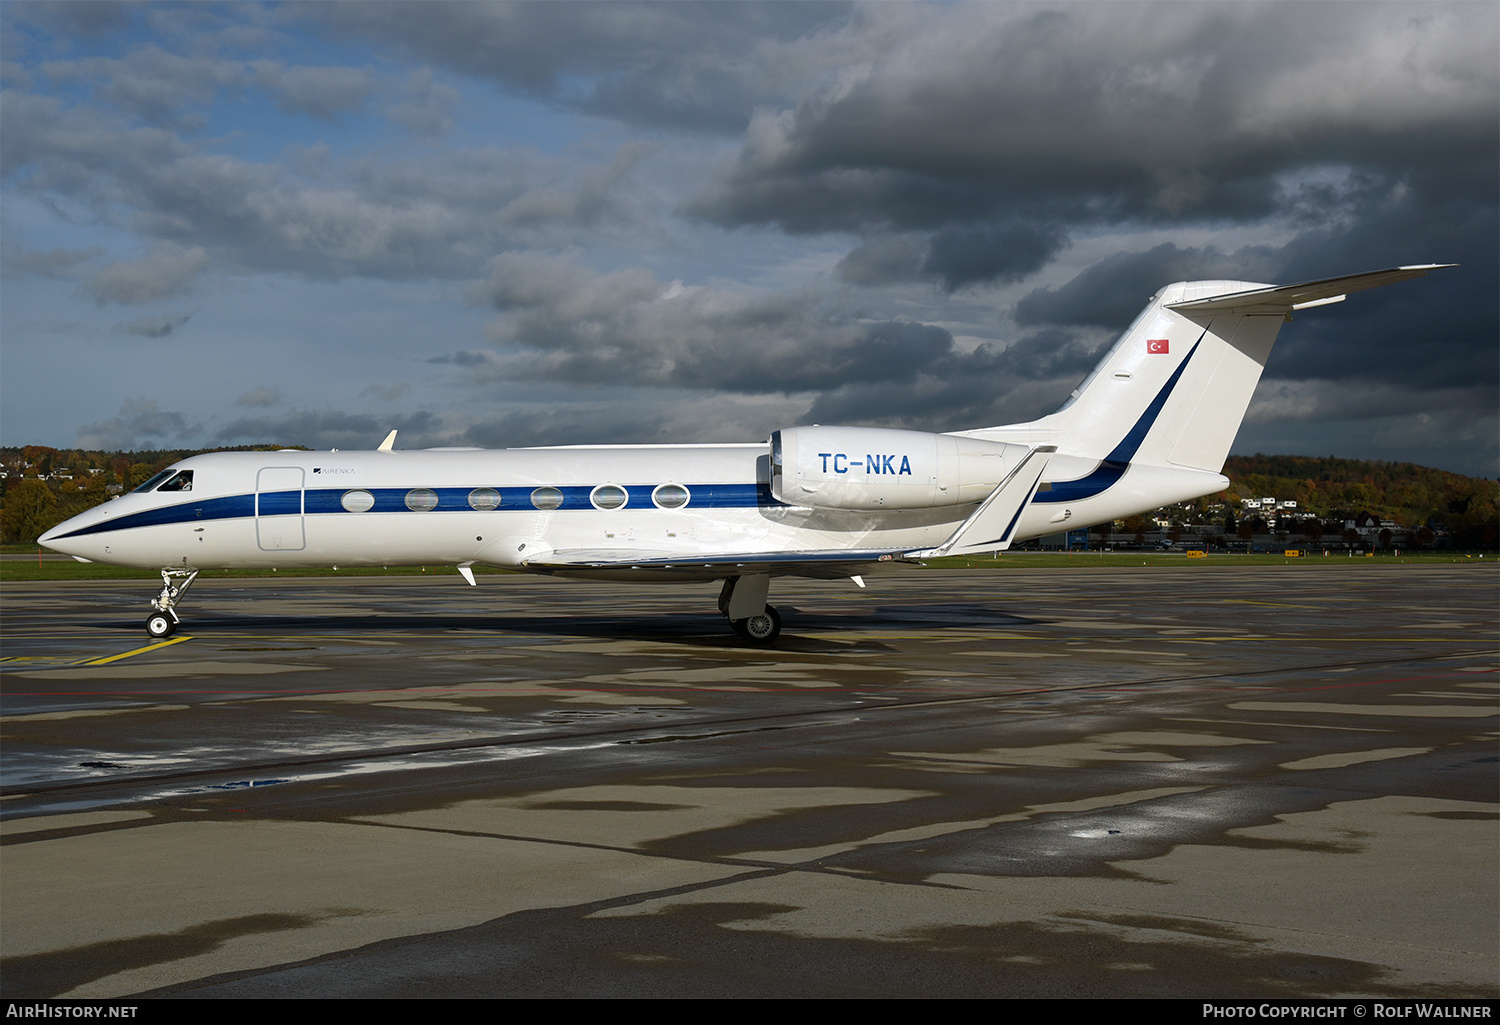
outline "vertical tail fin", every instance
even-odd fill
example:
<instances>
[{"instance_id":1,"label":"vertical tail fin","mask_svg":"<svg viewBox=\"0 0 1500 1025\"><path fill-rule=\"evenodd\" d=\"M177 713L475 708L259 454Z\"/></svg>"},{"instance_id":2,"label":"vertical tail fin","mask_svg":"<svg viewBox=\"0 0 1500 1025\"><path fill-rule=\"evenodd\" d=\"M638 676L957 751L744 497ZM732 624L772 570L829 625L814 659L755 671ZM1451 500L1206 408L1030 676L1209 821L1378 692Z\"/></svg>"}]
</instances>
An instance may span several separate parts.
<instances>
[{"instance_id":1,"label":"vertical tail fin","mask_svg":"<svg viewBox=\"0 0 1500 1025\"><path fill-rule=\"evenodd\" d=\"M1162 289L1058 412L1024 427L1056 441L1060 453L1116 464L1142 463L1217 473L1221 469L1240 426L1279 329L1293 310L1340 301L1349 293L1425 275L1428 271L1454 265L1419 265L1284 286L1232 281L1177 282ZM991 432L966 432L981 438Z\"/></svg>"}]
</instances>

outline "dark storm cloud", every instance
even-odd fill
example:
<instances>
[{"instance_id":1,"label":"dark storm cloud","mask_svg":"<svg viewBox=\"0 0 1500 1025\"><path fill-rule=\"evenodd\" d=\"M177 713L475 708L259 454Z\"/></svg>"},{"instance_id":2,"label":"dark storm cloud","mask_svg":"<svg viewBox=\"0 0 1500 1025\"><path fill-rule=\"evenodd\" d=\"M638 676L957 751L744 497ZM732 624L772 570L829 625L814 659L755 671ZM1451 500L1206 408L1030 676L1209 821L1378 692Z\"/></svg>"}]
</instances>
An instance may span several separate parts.
<instances>
[{"instance_id":1,"label":"dark storm cloud","mask_svg":"<svg viewBox=\"0 0 1500 1025\"><path fill-rule=\"evenodd\" d=\"M1412 390L1444 389L1482 382L1481 389L1464 394L1488 397L1472 407L1477 411L1500 400L1500 313L1495 303L1473 301L1500 280L1500 221L1495 208L1468 205L1442 216L1434 203L1418 208L1411 189L1367 217L1339 227L1308 232L1280 247L1248 246L1231 253L1163 244L1144 252L1120 253L1097 262L1060 287L1035 290L1016 303L1017 324L1096 325L1117 328L1138 313L1149 296L1171 281L1219 278L1284 283L1419 263L1460 263L1459 268L1436 271L1422 280L1353 295L1340 305L1301 311L1281 334L1266 373L1273 378L1383 381Z\"/></svg>"},{"instance_id":2,"label":"dark storm cloud","mask_svg":"<svg viewBox=\"0 0 1500 1025\"><path fill-rule=\"evenodd\" d=\"M1164 222L1213 218L1255 220L1276 213L1286 172L1323 165L1371 166L1401 173L1490 153L1494 146L1496 10L1473 5L1416 8L1379 4L1310 5L1290 19L1281 5L1113 5L1058 7L971 5L932 19L925 8L897 7L878 16L910 22L911 38L790 110L758 113L735 163L687 205L688 212L724 224L775 224L788 232L930 228L1007 211L1083 223L1129 219Z\"/></svg>"},{"instance_id":3,"label":"dark storm cloud","mask_svg":"<svg viewBox=\"0 0 1500 1025\"><path fill-rule=\"evenodd\" d=\"M1094 263L1070 281L1057 288L1038 289L1026 295L1016 304L1015 321L1022 326L1049 324L1093 325L1119 330L1128 324L1162 286L1180 280L1223 279L1249 281L1270 281L1276 279L1289 257L1267 246L1244 247L1232 254L1221 253L1214 247L1179 247L1168 242L1144 252L1120 252Z\"/></svg>"},{"instance_id":4,"label":"dark storm cloud","mask_svg":"<svg viewBox=\"0 0 1500 1025\"><path fill-rule=\"evenodd\" d=\"M950 293L968 284L995 282L1008 283L1023 279L1045 266L1066 244L1065 234L1058 227L1027 224L1012 224L969 228L949 228L936 233L932 240L931 249L923 265L923 270L940 278L943 286Z\"/></svg>"},{"instance_id":5,"label":"dark storm cloud","mask_svg":"<svg viewBox=\"0 0 1500 1025\"><path fill-rule=\"evenodd\" d=\"M326 410L309 411L303 410L277 416L246 417L227 424L217 430L213 437L220 444L271 443L286 445L303 445L316 449L372 449L392 429L398 429L399 448L420 448L444 443L441 418L427 410L406 414L356 414Z\"/></svg>"},{"instance_id":6,"label":"dark storm cloud","mask_svg":"<svg viewBox=\"0 0 1500 1025\"><path fill-rule=\"evenodd\" d=\"M848 283L875 287L921 280L928 247L925 240L917 236L899 236L877 236L858 245L841 259L835 269L836 276Z\"/></svg>"},{"instance_id":7,"label":"dark storm cloud","mask_svg":"<svg viewBox=\"0 0 1500 1025\"><path fill-rule=\"evenodd\" d=\"M1102 332L1079 333L1049 328L1026 336L1006 347L984 344L967 353L951 352L929 363L910 382L852 381L822 393L809 409L802 422L839 423L853 422L934 431L951 431L1029 420L1055 410L1098 361L1110 337Z\"/></svg>"},{"instance_id":8,"label":"dark storm cloud","mask_svg":"<svg viewBox=\"0 0 1500 1025\"><path fill-rule=\"evenodd\" d=\"M624 383L662 387L786 393L836 387L846 381L907 380L952 349L952 334L940 327L888 319L867 319L830 307L812 291L753 296L705 286L665 285L639 267L599 275L569 259L511 253L491 261L488 278L471 286L470 297L502 313L490 326L491 338L505 351L489 359L486 372L498 378L530 378L600 385Z\"/></svg>"},{"instance_id":9,"label":"dark storm cloud","mask_svg":"<svg viewBox=\"0 0 1500 1025\"><path fill-rule=\"evenodd\" d=\"M1296 322L1286 328L1267 374L1284 379L1378 382L1415 394L1461 387L1472 400L1466 407L1478 412L1500 406L1500 316L1493 303L1475 303L1474 295L1493 290L1499 268L1493 259L1437 272L1422 280L1354 296L1335 306L1296 313ZM1421 401L1430 404L1439 400L1429 396Z\"/></svg>"},{"instance_id":10,"label":"dark storm cloud","mask_svg":"<svg viewBox=\"0 0 1500 1025\"><path fill-rule=\"evenodd\" d=\"M65 107L54 98L7 92L3 97L4 130L0 143L5 178L18 189L63 206L83 208L105 222L128 210L134 230L161 239L152 250L151 284L123 264L106 268L88 290L99 301L137 302L184 286L211 255L233 271L298 272L323 279L354 275L427 278L472 274L489 253L517 245L552 244L590 232L622 228L638 216L619 196L637 163L653 149L647 142L627 142L607 162L583 169L524 151L473 149L437 157L417 156L355 167L343 182L307 181L281 166L201 151L162 128L129 126L85 107ZM174 263L161 254L179 253Z\"/></svg>"},{"instance_id":11,"label":"dark storm cloud","mask_svg":"<svg viewBox=\"0 0 1500 1025\"><path fill-rule=\"evenodd\" d=\"M159 409L156 401L144 398L133 398L122 402L118 416L98 422L79 426L77 434L77 444L84 448L112 450L134 450L169 441L188 437L199 429L198 425L191 424L186 416L179 412Z\"/></svg>"},{"instance_id":12,"label":"dark storm cloud","mask_svg":"<svg viewBox=\"0 0 1500 1025\"><path fill-rule=\"evenodd\" d=\"M782 102L829 70L825 48L798 46L798 41L838 27L849 18L851 7L844 3L579 3L441 3L311 4L298 9L338 37L363 36L389 49L520 92L633 123L715 131L742 130L754 106L773 97Z\"/></svg>"},{"instance_id":13,"label":"dark storm cloud","mask_svg":"<svg viewBox=\"0 0 1500 1025\"><path fill-rule=\"evenodd\" d=\"M933 281L950 294L970 285L1013 282L1027 277L1046 265L1067 243L1066 234L1057 226L1013 222L1004 224L984 224L943 229L925 240L913 235L876 236L856 246L836 265L835 274L848 283L874 287L916 281Z\"/></svg>"},{"instance_id":14,"label":"dark storm cloud","mask_svg":"<svg viewBox=\"0 0 1500 1025\"><path fill-rule=\"evenodd\" d=\"M522 409L487 417L467 427L456 439L458 443L493 448L588 444L643 444L681 441L681 435L674 437L669 427L672 419L660 411L631 406L627 420L621 416L621 410L613 406L585 406L564 404L541 409Z\"/></svg>"}]
</instances>

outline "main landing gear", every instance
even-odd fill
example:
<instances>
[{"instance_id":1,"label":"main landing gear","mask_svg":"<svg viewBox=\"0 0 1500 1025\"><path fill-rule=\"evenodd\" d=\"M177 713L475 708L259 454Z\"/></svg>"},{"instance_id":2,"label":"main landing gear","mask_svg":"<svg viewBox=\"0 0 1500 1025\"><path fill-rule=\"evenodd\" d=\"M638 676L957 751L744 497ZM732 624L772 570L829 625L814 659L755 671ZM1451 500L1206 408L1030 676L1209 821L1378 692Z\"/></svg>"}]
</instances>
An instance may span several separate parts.
<instances>
[{"instance_id":1,"label":"main landing gear","mask_svg":"<svg viewBox=\"0 0 1500 1025\"><path fill-rule=\"evenodd\" d=\"M782 626L781 617L775 608L765 603L769 584L769 575L726 578L719 600L719 609L729 622L736 635L751 646L764 647L772 645L779 635Z\"/></svg>"},{"instance_id":2,"label":"main landing gear","mask_svg":"<svg viewBox=\"0 0 1500 1025\"><path fill-rule=\"evenodd\" d=\"M754 646L768 646L776 640L781 630L781 618L775 607L767 605L761 614L742 619L731 621L731 626L736 634L744 641Z\"/></svg>"},{"instance_id":3,"label":"main landing gear","mask_svg":"<svg viewBox=\"0 0 1500 1025\"><path fill-rule=\"evenodd\" d=\"M159 595L150 602L155 611L146 620L146 630L151 637L159 639L167 637L174 633L180 621L175 611L175 607L197 577L199 571L195 569L163 568L161 572L163 587Z\"/></svg>"}]
</instances>

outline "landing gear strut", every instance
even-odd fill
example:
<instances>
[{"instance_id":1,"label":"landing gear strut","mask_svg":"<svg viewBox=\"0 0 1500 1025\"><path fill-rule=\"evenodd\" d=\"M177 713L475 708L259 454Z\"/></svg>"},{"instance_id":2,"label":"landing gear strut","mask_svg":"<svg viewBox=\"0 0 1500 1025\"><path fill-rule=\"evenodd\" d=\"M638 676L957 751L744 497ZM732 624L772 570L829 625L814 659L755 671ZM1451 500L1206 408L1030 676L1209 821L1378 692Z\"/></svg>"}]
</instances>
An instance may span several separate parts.
<instances>
[{"instance_id":1,"label":"landing gear strut","mask_svg":"<svg viewBox=\"0 0 1500 1025\"><path fill-rule=\"evenodd\" d=\"M146 630L150 636L158 639L170 636L176 629L180 621L175 611L175 607L200 573L197 569L186 569L164 568L161 572L163 587L159 595L150 602L155 611L146 620Z\"/></svg>"},{"instance_id":2,"label":"landing gear strut","mask_svg":"<svg viewBox=\"0 0 1500 1025\"><path fill-rule=\"evenodd\" d=\"M768 646L775 642L781 630L781 617L775 608L764 603L770 581L767 575L726 578L719 600L719 609L729 622L736 635L749 645L760 647Z\"/></svg>"}]
</instances>

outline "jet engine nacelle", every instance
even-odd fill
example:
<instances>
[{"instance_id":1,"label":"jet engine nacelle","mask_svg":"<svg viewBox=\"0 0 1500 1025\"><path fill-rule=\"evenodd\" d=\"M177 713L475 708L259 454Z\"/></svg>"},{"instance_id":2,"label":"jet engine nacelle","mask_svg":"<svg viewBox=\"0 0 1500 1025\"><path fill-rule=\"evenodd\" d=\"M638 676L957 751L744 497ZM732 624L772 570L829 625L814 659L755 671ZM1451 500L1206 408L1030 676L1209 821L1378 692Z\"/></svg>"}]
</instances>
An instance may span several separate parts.
<instances>
[{"instance_id":1,"label":"jet engine nacelle","mask_svg":"<svg viewBox=\"0 0 1500 1025\"><path fill-rule=\"evenodd\" d=\"M1030 450L1028 446L984 441L963 437L890 429L812 426L780 430L771 434L771 492L776 499L790 505L832 509L862 510L931 508L981 502L998 486Z\"/></svg>"}]
</instances>

